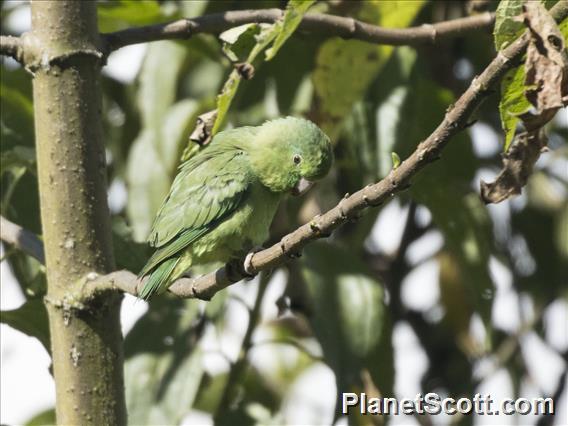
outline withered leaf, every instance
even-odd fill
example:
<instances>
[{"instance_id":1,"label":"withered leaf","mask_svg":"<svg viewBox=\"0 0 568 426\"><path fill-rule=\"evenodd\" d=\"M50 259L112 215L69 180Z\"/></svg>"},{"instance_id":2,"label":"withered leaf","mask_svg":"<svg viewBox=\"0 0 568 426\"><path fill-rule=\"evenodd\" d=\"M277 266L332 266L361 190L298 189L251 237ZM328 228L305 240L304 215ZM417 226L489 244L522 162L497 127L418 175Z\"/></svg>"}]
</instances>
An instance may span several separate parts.
<instances>
[{"instance_id":1,"label":"withered leaf","mask_svg":"<svg viewBox=\"0 0 568 426\"><path fill-rule=\"evenodd\" d=\"M568 60L565 49L565 41L554 20L541 2L535 1L528 1L523 6L525 22L531 33L531 37L526 56L525 69L525 84L527 88L525 92L527 98L535 108L539 116L550 110L556 111L564 106L563 98L568 97ZM549 113L545 122L551 119L555 115Z\"/></svg>"},{"instance_id":2,"label":"withered leaf","mask_svg":"<svg viewBox=\"0 0 568 426\"><path fill-rule=\"evenodd\" d=\"M207 145L211 141L212 135L212 129L217 115L217 111L216 109L205 113L198 116L196 126L194 130L191 134L189 138L192 141L202 146Z\"/></svg>"},{"instance_id":3,"label":"withered leaf","mask_svg":"<svg viewBox=\"0 0 568 426\"><path fill-rule=\"evenodd\" d=\"M503 154L503 167L500 173L493 183L480 182L481 199L487 204L492 203L498 203L510 197L521 193L522 187L526 185L528 178L531 174L534 166L546 144L546 138L541 128L533 131L519 134L514 141L507 152Z\"/></svg>"}]
</instances>

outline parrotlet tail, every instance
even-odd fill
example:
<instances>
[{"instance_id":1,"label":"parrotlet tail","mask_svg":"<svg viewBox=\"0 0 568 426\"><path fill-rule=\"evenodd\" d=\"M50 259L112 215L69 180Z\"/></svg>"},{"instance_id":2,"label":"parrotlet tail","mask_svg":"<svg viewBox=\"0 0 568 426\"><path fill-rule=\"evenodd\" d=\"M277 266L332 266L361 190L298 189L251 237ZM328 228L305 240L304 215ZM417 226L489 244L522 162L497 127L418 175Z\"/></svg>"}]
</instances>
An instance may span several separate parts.
<instances>
[{"instance_id":1,"label":"parrotlet tail","mask_svg":"<svg viewBox=\"0 0 568 426\"><path fill-rule=\"evenodd\" d=\"M172 280L172 274L180 259L179 257L173 257L164 261L150 273L147 281L139 294L139 297L147 301L154 295L164 292L169 286Z\"/></svg>"}]
</instances>

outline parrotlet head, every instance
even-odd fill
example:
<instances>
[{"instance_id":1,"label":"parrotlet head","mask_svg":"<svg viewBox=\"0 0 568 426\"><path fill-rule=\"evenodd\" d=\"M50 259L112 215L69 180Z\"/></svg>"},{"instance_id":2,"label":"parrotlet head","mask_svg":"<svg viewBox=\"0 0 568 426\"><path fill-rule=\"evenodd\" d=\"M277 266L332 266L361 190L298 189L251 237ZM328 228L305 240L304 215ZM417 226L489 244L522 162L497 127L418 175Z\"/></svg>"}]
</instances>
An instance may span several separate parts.
<instances>
[{"instance_id":1,"label":"parrotlet head","mask_svg":"<svg viewBox=\"0 0 568 426\"><path fill-rule=\"evenodd\" d=\"M309 189L314 182L324 177L330 170L333 160L333 153L329 137L316 125L308 120L292 117L288 117L268 121L260 127L251 145L251 149L249 153L253 170L261 180L262 184L274 192L290 192L294 195L300 195Z\"/></svg>"}]
</instances>

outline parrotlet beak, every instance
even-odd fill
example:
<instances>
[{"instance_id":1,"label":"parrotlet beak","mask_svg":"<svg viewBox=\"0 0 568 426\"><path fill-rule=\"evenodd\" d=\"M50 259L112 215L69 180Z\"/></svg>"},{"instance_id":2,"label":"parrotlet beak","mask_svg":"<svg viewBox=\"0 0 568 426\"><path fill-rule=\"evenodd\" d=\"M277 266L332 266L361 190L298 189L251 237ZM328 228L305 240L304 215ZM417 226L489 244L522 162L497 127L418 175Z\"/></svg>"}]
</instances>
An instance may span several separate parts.
<instances>
[{"instance_id":1,"label":"parrotlet beak","mask_svg":"<svg viewBox=\"0 0 568 426\"><path fill-rule=\"evenodd\" d=\"M301 178L294 188L293 188L291 192L293 196L298 196L302 195L308 191L315 183L308 180L304 178Z\"/></svg>"}]
</instances>

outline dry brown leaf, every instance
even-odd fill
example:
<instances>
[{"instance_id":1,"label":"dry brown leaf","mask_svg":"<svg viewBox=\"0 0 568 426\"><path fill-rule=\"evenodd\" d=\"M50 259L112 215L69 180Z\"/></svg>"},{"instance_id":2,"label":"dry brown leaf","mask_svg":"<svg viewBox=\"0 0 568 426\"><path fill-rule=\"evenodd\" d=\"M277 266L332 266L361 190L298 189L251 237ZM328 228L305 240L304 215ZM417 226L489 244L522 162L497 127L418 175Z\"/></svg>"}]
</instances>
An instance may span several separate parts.
<instances>
[{"instance_id":1,"label":"dry brown leaf","mask_svg":"<svg viewBox=\"0 0 568 426\"><path fill-rule=\"evenodd\" d=\"M216 109L205 113L198 116L196 126L194 130L191 134L189 138L192 141L202 146L207 145L211 141L212 137L212 131L213 125L217 116L217 111Z\"/></svg>"},{"instance_id":2,"label":"dry brown leaf","mask_svg":"<svg viewBox=\"0 0 568 426\"><path fill-rule=\"evenodd\" d=\"M531 37L527 52L525 66L525 85L528 87L525 92L527 98L535 108L539 115L551 110L555 111L564 106L563 98L568 95L568 59L566 55L564 39L554 20L541 2L529 1L524 4L524 20L531 32ZM546 114L551 118L552 118L552 114Z\"/></svg>"},{"instance_id":3,"label":"dry brown leaf","mask_svg":"<svg viewBox=\"0 0 568 426\"><path fill-rule=\"evenodd\" d=\"M563 107L568 97L568 60L565 49L565 41L554 20L540 1L528 1L523 5L524 21L531 33L525 64L525 95L529 102L534 106L534 110L521 115L526 132L518 135L503 157L503 168L493 183L480 182L481 199L486 203L498 203L514 195L520 194L527 181L540 154L546 146L546 139L542 127L553 118L558 110Z\"/></svg>"},{"instance_id":4,"label":"dry brown leaf","mask_svg":"<svg viewBox=\"0 0 568 426\"><path fill-rule=\"evenodd\" d=\"M498 203L510 197L521 193L522 187L526 185L527 181L533 170L534 165L538 159L542 150L546 147L546 138L542 129L538 129L531 132L526 132L518 135L507 152L503 154L503 168L494 182L488 183L481 181L480 186L481 194L481 198L486 204L493 203Z\"/></svg>"}]
</instances>

